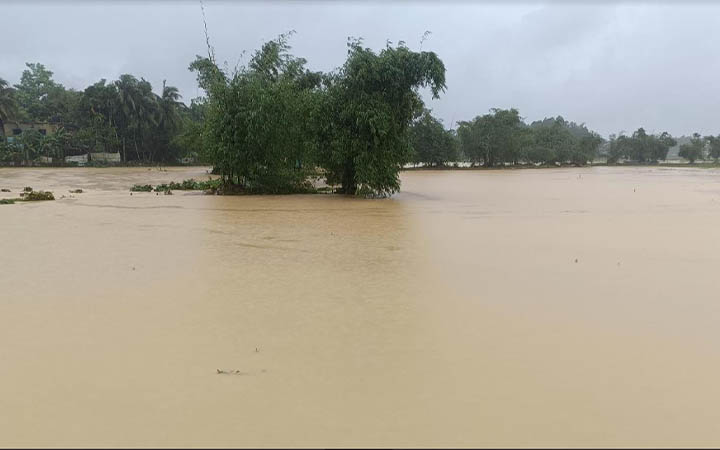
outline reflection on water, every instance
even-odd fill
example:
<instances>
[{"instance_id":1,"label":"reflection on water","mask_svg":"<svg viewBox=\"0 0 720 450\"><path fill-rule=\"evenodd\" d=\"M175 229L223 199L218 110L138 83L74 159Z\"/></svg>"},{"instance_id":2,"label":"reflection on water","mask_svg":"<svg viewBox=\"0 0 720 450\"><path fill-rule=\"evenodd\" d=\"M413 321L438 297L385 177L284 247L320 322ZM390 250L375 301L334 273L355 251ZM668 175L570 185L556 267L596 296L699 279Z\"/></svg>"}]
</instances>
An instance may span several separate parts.
<instances>
[{"instance_id":1,"label":"reflection on water","mask_svg":"<svg viewBox=\"0 0 720 450\"><path fill-rule=\"evenodd\" d=\"M177 191L171 196L127 192L130 185L207 177L205 168L155 170L141 169L0 169L0 187L48 189L60 195L78 187L86 191L51 202L0 206L0 445L401 446L485 446L718 445L720 359L716 268L720 259L720 186L716 171L661 168L614 168L403 173L403 192L390 199L369 201L336 196L220 197ZM217 370L239 371L241 376L218 375Z\"/></svg>"}]
</instances>

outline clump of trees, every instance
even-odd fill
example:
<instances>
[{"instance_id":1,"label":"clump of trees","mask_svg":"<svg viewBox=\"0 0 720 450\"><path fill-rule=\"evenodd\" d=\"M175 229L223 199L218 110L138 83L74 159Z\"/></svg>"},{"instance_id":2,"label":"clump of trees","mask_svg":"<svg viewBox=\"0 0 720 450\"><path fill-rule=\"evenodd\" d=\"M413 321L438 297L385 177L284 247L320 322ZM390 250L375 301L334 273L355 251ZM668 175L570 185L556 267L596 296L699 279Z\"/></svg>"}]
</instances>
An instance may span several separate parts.
<instances>
[{"instance_id":1,"label":"clump of trees","mask_svg":"<svg viewBox=\"0 0 720 450\"><path fill-rule=\"evenodd\" d=\"M642 127L629 136L622 135L618 136L611 136L608 152L608 163L615 163L622 159L642 163L656 163L660 160L666 160L669 149L678 143L669 133L665 132L658 135L649 135Z\"/></svg>"},{"instance_id":2,"label":"clump of trees","mask_svg":"<svg viewBox=\"0 0 720 450\"><path fill-rule=\"evenodd\" d=\"M197 124L202 120L199 104L193 102L189 108L182 102L178 90L164 81L160 93L155 93L149 81L129 74L122 75L114 83L103 79L80 91L68 89L53 79L53 73L40 63L27 63L19 83L11 88L5 80L0 79L0 124L10 122L50 122L60 127L58 132L44 135L26 130L11 143L0 141L0 161L31 160L39 156L45 156L62 159L67 155L81 154L89 152L120 152L123 161L160 162L172 162L196 150L199 137Z\"/></svg>"},{"instance_id":3,"label":"clump of trees","mask_svg":"<svg viewBox=\"0 0 720 450\"><path fill-rule=\"evenodd\" d=\"M520 116L518 109L492 109L489 114L475 117L473 120L460 122L457 132L463 155L473 164L481 164L487 167L493 167L499 165L527 163L540 164L561 164L566 163L583 165L593 161L603 140L598 134L587 129L585 125L568 122L560 116L526 124Z\"/></svg>"},{"instance_id":4,"label":"clump of trees","mask_svg":"<svg viewBox=\"0 0 720 450\"><path fill-rule=\"evenodd\" d=\"M704 150L705 142L699 133L694 133L689 143L682 144L679 149L679 156L688 160L692 164L694 164L696 160L703 158L704 154Z\"/></svg>"},{"instance_id":5,"label":"clump of trees","mask_svg":"<svg viewBox=\"0 0 720 450\"><path fill-rule=\"evenodd\" d=\"M225 180L245 191L278 193L303 191L309 188L307 181L311 175L322 176L341 193L369 196L385 196L399 190L399 171L411 158L410 130L413 119L422 111L423 103L417 90L427 86L436 98L445 87L445 69L441 60L433 52L413 52L402 43L396 46L388 45L378 53L362 46L361 40L349 40L347 61L340 69L331 73L312 72L305 68L306 60L289 55L288 35L283 35L267 43L253 55L248 65L227 74L216 64L212 53L207 57L198 57L189 67L198 73L198 83L208 94L203 143L209 159Z\"/></svg>"}]
</instances>

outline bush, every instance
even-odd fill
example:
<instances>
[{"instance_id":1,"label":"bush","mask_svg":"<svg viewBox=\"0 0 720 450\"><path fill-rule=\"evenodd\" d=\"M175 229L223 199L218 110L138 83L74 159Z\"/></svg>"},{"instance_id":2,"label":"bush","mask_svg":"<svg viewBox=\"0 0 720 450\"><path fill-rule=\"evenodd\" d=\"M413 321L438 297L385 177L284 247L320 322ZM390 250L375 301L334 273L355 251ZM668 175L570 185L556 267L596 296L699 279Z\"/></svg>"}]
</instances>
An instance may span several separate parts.
<instances>
[{"instance_id":1,"label":"bush","mask_svg":"<svg viewBox=\"0 0 720 450\"><path fill-rule=\"evenodd\" d=\"M46 191L32 191L27 193L26 193L23 199L25 201L36 201L55 200L54 196L52 192Z\"/></svg>"}]
</instances>

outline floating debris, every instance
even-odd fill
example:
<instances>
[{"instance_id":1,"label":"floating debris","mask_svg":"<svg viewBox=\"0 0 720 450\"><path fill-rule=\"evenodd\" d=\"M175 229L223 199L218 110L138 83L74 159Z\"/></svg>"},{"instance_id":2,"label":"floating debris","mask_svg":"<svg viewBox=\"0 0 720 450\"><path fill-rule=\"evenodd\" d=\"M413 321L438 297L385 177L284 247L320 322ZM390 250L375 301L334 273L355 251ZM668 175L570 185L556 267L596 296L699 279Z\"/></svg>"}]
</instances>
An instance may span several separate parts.
<instances>
[{"instance_id":1,"label":"floating debris","mask_svg":"<svg viewBox=\"0 0 720 450\"><path fill-rule=\"evenodd\" d=\"M1 190L0 188L0 192L11 192L11 190L6 188L2 188Z\"/></svg>"},{"instance_id":2,"label":"floating debris","mask_svg":"<svg viewBox=\"0 0 720 450\"><path fill-rule=\"evenodd\" d=\"M216 369L217 373L217 374L232 375L247 375L251 374L249 372L245 372L238 370L228 370Z\"/></svg>"},{"instance_id":3,"label":"floating debris","mask_svg":"<svg viewBox=\"0 0 720 450\"><path fill-rule=\"evenodd\" d=\"M83 193L83 190L81 189L77 189L73 190L68 191L71 193L78 194Z\"/></svg>"}]
</instances>

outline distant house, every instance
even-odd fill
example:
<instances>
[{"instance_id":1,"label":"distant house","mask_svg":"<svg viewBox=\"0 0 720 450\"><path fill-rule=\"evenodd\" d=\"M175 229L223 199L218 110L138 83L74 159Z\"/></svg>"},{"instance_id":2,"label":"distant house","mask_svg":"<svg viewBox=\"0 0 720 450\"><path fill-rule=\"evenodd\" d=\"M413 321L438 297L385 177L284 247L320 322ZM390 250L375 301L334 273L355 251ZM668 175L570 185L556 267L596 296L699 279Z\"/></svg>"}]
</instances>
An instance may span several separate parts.
<instances>
[{"instance_id":1,"label":"distant house","mask_svg":"<svg viewBox=\"0 0 720 450\"><path fill-rule=\"evenodd\" d=\"M7 142L11 143L21 135L31 130L37 131L42 135L54 134L60 127L60 125L56 123L44 122L24 122L4 121L0 130L0 135L4 136L7 140Z\"/></svg>"}]
</instances>

